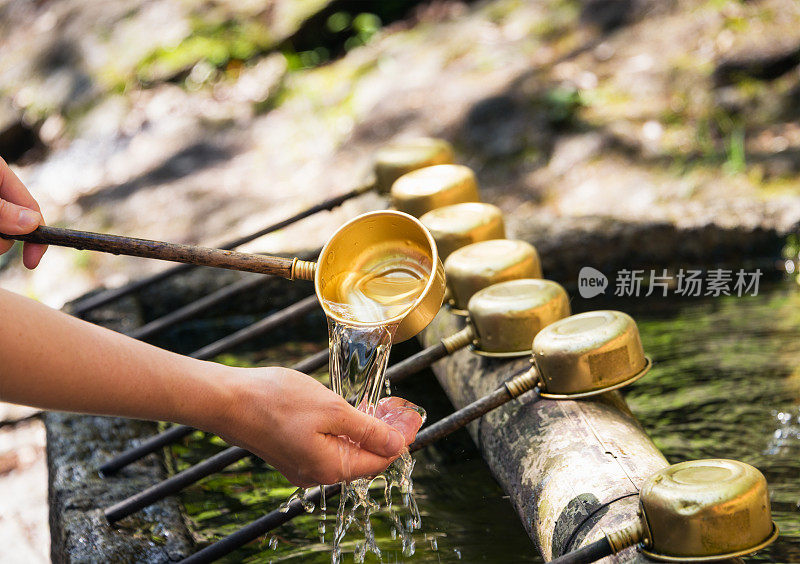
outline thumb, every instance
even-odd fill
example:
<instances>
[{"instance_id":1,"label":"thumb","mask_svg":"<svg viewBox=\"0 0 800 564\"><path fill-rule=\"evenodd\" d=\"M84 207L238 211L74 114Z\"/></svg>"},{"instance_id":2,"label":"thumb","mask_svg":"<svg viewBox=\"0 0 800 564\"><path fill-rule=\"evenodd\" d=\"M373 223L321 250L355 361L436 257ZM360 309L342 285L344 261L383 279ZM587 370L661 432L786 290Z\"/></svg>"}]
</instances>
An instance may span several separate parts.
<instances>
[{"instance_id":1,"label":"thumb","mask_svg":"<svg viewBox=\"0 0 800 564\"><path fill-rule=\"evenodd\" d=\"M38 227L43 221L42 215L38 212L2 199L0 199L0 233L5 233L9 235L18 235L30 233Z\"/></svg>"},{"instance_id":2,"label":"thumb","mask_svg":"<svg viewBox=\"0 0 800 564\"><path fill-rule=\"evenodd\" d=\"M345 415L337 421L337 428L330 432L336 435L345 435L362 449L384 457L393 457L399 454L406 445L405 437L400 431L373 416L358 410L348 405L349 409L345 411Z\"/></svg>"}]
</instances>

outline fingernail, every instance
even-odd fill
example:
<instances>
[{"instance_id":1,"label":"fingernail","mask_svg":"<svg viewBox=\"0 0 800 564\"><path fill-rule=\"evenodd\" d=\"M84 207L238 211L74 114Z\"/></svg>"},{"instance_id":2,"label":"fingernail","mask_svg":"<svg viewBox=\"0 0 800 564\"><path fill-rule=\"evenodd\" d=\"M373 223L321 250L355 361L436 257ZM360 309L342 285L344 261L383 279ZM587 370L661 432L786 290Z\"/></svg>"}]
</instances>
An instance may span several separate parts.
<instances>
[{"instance_id":1,"label":"fingernail","mask_svg":"<svg viewBox=\"0 0 800 564\"><path fill-rule=\"evenodd\" d=\"M405 446L405 439L401 432L393 429L389 432L386 444L386 450L392 454L395 454L401 451Z\"/></svg>"},{"instance_id":2,"label":"fingernail","mask_svg":"<svg viewBox=\"0 0 800 564\"><path fill-rule=\"evenodd\" d=\"M41 216L40 214L32 210L26 209L21 209L18 215L18 226L22 229L28 229L33 230L39 225Z\"/></svg>"}]
</instances>

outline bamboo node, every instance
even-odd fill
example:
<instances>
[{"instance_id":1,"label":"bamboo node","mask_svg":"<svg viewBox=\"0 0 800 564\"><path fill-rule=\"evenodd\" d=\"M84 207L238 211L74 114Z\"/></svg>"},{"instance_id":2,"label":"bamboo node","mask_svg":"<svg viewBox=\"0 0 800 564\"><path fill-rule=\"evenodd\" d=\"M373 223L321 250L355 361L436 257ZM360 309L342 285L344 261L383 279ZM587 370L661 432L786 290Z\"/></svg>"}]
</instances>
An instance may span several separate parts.
<instances>
[{"instance_id":1,"label":"bamboo node","mask_svg":"<svg viewBox=\"0 0 800 564\"><path fill-rule=\"evenodd\" d=\"M516 398L535 387L538 381L538 374L536 370L532 369L520 375L513 378L505 383L505 386L512 398Z\"/></svg>"},{"instance_id":2,"label":"bamboo node","mask_svg":"<svg viewBox=\"0 0 800 564\"><path fill-rule=\"evenodd\" d=\"M291 280L297 279L304 280L313 280L315 272L316 264L315 262L307 261L296 258L293 259L291 273Z\"/></svg>"},{"instance_id":3,"label":"bamboo node","mask_svg":"<svg viewBox=\"0 0 800 564\"><path fill-rule=\"evenodd\" d=\"M628 547L641 542L644 536L644 529L641 520L637 520L636 522L623 529L606 534L608 542L615 554Z\"/></svg>"},{"instance_id":4,"label":"bamboo node","mask_svg":"<svg viewBox=\"0 0 800 564\"><path fill-rule=\"evenodd\" d=\"M472 327L467 327L452 335L442 338L441 342L447 353L449 355L467 346L473 342L475 335Z\"/></svg>"}]
</instances>

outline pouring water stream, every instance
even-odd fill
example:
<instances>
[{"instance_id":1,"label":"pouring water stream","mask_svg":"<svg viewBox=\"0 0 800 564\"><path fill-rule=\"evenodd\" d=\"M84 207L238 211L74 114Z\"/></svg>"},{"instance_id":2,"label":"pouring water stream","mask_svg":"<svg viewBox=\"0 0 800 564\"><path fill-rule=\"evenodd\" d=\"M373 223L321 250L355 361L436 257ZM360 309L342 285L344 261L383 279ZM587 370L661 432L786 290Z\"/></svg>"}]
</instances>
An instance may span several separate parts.
<instances>
[{"instance_id":1,"label":"pouring water stream","mask_svg":"<svg viewBox=\"0 0 800 564\"><path fill-rule=\"evenodd\" d=\"M343 272L331 281L332 291L324 302L325 308L340 319L328 317L331 388L355 407L390 423L405 410L412 409L425 419L424 410L415 406L395 405L388 409L378 405L383 392L389 390L384 385L384 375L393 338L399 322L383 323L406 314L424 290L432 269L430 260L422 255L411 254L405 248L402 252L385 252L380 260L365 268ZM355 562L363 562L368 551L381 556L370 521L370 515L382 506L370 496L369 490L375 480L382 479L384 483L384 505L390 509L393 522L393 534L400 537L404 554L411 555L414 551L413 530L421 528L421 518L413 493L412 473L414 462L407 450L382 475L372 478L360 478L343 484L333 539L332 563L341 562L343 539L354 524L363 534L363 541L356 542ZM400 490L403 502L410 512L410 518L404 523L397 511L392 508L392 490L395 486ZM344 474L349 474L349 445L343 442L340 448ZM320 504L323 515L318 531L324 540L324 494ZM294 499L304 497L304 492L299 490L284 504L285 508ZM308 511L313 511L313 504L303 506Z\"/></svg>"}]
</instances>

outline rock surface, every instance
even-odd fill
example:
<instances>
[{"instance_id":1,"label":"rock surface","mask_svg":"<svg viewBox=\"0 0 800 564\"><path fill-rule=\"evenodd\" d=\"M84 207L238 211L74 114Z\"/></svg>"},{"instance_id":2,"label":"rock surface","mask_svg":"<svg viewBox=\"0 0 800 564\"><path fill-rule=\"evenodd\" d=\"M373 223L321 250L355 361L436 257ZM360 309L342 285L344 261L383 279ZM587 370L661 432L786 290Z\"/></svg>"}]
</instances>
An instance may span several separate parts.
<instances>
[{"instance_id":1,"label":"rock surface","mask_svg":"<svg viewBox=\"0 0 800 564\"><path fill-rule=\"evenodd\" d=\"M800 75L793 58L800 41L800 6L791 0L765 0L757 3L682 1L664 2L523 3L501 0L418 10L414 17L378 31L367 44L324 66L297 68L295 57L263 48L241 62L215 65L214 51L202 52L189 73L167 81L132 81L120 92L100 89L95 70L125 43L117 35L139 37L154 22L166 27L116 63L133 70L146 54L205 34L189 25L190 15L213 27L214 22L260 20L248 9L217 1L209 13L191 3L178 5L167 0L89 14L78 0L32 8L9 1L4 22L13 32L2 40L12 44L28 23L27 52L41 52L51 71L22 68L20 46L0 74L0 91L8 91L18 107L32 113L37 84L52 94L94 92L79 113L46 104L39 133L51 149L46 159L17 169L40 200L50 223L167 240L212 244L255 229L359 183L369 169L371 156L382 143L401 135L440 135L456 143L458 160L476 169L485 200L500 206L524 230L540 223L597 225L596 215L618 223L729 231L730 227L790 233L800 220L800 131L797 110ZM100 284L111 286L163 266L139 260L53 248L41 269L29 274L13 263L0 272L3 284L57 306ZM343 219L382 203L368 197L252 243L248 249L283 250L320 245ZM59 36L75 39L53 59L44 55ZM758 73L778 61L783 72ZM116 21L110 38L97 31ZM764 44L764 37L781 37L779 44Z\"/></svg>"}]
</instances>

